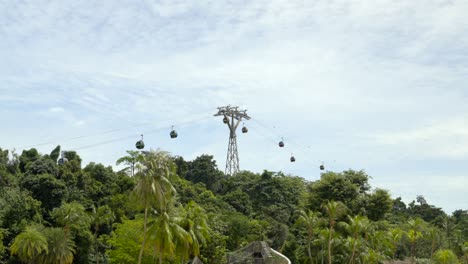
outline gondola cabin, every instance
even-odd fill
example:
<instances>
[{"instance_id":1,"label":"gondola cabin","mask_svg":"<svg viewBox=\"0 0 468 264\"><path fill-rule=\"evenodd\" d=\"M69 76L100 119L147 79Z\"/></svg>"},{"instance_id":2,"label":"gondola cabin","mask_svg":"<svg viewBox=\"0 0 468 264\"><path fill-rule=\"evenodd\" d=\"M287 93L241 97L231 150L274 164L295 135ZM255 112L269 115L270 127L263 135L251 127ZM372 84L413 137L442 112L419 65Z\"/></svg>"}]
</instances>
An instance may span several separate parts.
<instances>
[{"instance_id":1,"label":"gondola cabin","mask_svg":"<svg viewBox=\"0 0 468 264\"><path fill-rule=\"evenodd\" d=\"M136 148L140 150L144 148L145 146L143 139L143 135L141 135L141 140L137 141L135 145L136 147Z\"/></svg>"},{"instance_id":2,"label":"gondola cabin","mask_svg":"<svg viewBox=\"0 0 468 264\"><path fill-rule=\"evenodd\" d=\"M68 163L68 159L64 157L60 157L57 162L58 165L62 165L66 163L67 161Z\"/></svg>"},{"instance_id":3,"label":"gondola cabin","mask_svg":"<svg viewBox=\"0 0 468 264\"><path fill-rule=\"evenodd\" d=\"M174 139L175 138L177 138L178 134L175 130L172 130L170 133L170 137Z\"/></svg>"}]
</instances>

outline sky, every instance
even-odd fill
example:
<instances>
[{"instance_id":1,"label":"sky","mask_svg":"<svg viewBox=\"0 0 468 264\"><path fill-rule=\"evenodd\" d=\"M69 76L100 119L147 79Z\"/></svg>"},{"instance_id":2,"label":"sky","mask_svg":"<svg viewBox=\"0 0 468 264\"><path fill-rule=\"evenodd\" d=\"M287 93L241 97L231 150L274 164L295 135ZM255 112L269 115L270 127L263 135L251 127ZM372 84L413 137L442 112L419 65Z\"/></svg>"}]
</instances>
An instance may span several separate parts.
<instances>
[{"instance_id":1,"label":"sky","mask_svg":"<svg viewBox=\"0 0 468 264\"><path fill-rule=\"evenodd\" d=\"M246 109L252 119L244 122L250 133L237 133L241 169L260 172L265 169L300 176L310 181L320 179L319 165L323 163L330 171L363 170L371 176L371 186L389 190L394 198L401 196L407 204L422 194L430 204L442 207L448 214L457 209L468 209L468 17L468 2L463 0L362 0L350 1L320 0L193 1L115 0L90 1L30 0L0 0L0 147L18 152L33 146L46 155L59 143L64 150L76 150L86 164L93 161L112 166L143 134L147 148L162 149L190 160L202 154L213 155L220 169L224 170L229 133L221 118L213 116L219 106L232 105ZM174 140L168 136L173 125L180 136ZM277 144L282 137L286 146L280 149ZM295 155L296 163L288 162L291 155Z\"/></svg>"}]
</instances>

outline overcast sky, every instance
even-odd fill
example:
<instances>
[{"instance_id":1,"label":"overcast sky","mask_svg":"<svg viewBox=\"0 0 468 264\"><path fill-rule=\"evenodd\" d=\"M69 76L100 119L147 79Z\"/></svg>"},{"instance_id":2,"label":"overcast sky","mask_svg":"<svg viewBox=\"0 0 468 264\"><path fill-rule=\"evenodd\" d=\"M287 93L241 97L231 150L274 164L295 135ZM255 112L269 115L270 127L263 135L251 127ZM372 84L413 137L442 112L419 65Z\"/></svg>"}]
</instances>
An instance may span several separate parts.
<instances>
[{"instance_id":1,"label":"overcast sky","mask_svg":"<svg viewBox=\"0 0 468 264\"><path fill-rule=\"evenodd\" d=\"M224 170L228 138L228 131L219 117L214 117L216 107L231 104L245 108L253 119L245 122L250 132L238 136L241 169L260 172L264 169L297 175L312 181L320 178L319 166L323 160L328 170L363 169L372 177L371 186L388 189L394 197L401 196L406 203L423 194L429 203L441 207L449 213L457 209L468 209L468 1L445 1L425 0L309 1L275 0L259 1L174 1L132 0L124 1L0 0L0 148L18 151L34 146L42 153L48 153L59 143L65 150L76 150L86 163L93 161L111 165L132 148L143 132L147 147L160 148L190 160L201 154L213 154L220 168ZM174 124L180 137L172 141L168 134ZM279 149L276 144L283 137L287 147ZM292 152L296 158L295 164L288 161Z\"/></svg>"}]
</instances>

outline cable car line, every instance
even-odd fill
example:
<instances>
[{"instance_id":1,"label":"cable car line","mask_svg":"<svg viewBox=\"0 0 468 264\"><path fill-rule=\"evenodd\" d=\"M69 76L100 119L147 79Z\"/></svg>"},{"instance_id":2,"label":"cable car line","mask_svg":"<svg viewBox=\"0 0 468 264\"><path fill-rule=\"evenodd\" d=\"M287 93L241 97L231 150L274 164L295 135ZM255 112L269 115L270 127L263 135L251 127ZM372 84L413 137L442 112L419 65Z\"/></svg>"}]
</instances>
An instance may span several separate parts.
<instances>
[{"instance_id":1,"label":"cable car line","mask_svg":"<svg viewBox=\"0 0 468 264\"><path fill-rule=\"evenodd\" d=\"M130 126L118 128L91 134L77 136L59 139L55 139L50 141L34 144L23 146L16 148L16 150L22 150L47 145L58 144L75 140L92 137L108 134L115 132L120 131L146 126L148 126L152 124L151 122L143 122L145 123L140 123L134 124ZM181 123L178 125L183 125L186 123L192 123L193 121L197 121L200 119L195 119L197 120L190 120L186 122ZM163 121L168 123L172 120L167 120ZM201 114L195 114L197 115L192 115L195 116L200 116ZM208 119L208 117L204 118L202 119ZM206 114L204 113L203 113L204 116Z\"/></svg>"}]
</instances>

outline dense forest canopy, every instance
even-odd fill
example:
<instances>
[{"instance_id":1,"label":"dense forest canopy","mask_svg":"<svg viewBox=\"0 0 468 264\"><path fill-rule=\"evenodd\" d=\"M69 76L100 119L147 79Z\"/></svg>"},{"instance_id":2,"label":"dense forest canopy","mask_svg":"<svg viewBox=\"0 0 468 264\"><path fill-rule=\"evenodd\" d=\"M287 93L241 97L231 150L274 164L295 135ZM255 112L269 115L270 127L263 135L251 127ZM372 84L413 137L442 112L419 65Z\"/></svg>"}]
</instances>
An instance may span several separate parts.
<instances>
[{"instance_id":1,"label":"dense forest canopy","mask_svg":"<svg viewBox=\"0 0 468 264\"><path fill-rule=\"evenodd\" d=\"M79 155L72 151L65 152L66 163L57 166L60 149L59 145L49 154L41 154L35 149L24 150L21 154L0 150L0 263L185 263L196 256L206 263L222 264L227 262L227 254L255 241L265 241L273 248L283 253L294 263L380 263L399 259L417 263L468 263L468 211L463 207L448 216L442 209L427 203L425 197L419 196L406 205L400 197L393 199L388 191L370 186L369 177L364 170L350 170L339 172L325 171L319 180L311 182L300 177L266 170L261 173L243 171L233 176L227 176L219 170L212 156L202 155L191 161L160 151L131 151L115 162L125 166L122 171L114 171L112 167L94 163L83 165Z\"/></svg>"}]
</instances>

